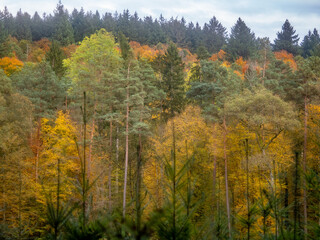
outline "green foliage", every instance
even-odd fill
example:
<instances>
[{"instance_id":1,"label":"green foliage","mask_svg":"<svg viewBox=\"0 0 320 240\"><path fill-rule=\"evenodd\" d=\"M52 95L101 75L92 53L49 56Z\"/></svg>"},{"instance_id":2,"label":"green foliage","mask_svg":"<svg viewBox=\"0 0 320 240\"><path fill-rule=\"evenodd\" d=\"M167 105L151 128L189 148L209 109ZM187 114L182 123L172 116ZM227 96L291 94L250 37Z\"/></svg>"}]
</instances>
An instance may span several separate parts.
<instances>
[{"instance_id":1,"label":"green foliage","mask_svg":"<svg viewBox=\"0 0 320 240\"><path fill-rule=\"evenodd\" d=\"M314 54L315 54L316 49L320 44L320 37L318 32L315 28L311 34L311 31L308 32L308 35L305 36L301 44L301 46L303 53L302 55L305 57L308 57Z\"/></svg>"},{"instance_id":2,"label":"green foliage","mask_svg":"<svg viewBox=\"0 0 320 240\"><path fill-rule=\"evenodd\" d=\"M163 78L160 82L160 88L165 92L166 96L161 105L163 113L164 119L168 119L168 118L173 116L173 114L181 112L185 104L184 81L184 64L179 56L177 47L171 42L165 54L160 61L161 67L160 71L163 77Z\"/></svg>"},{"instance_id":3,"label":"green foliage","mask_svg":"<svg viewBox=\"0 0 320 240\"><path fill-rule=\"evenodd\" d=\"M52 70L49 64L45 62L42 62L38 64L26 64L22 70L12 76L13 81L15 86L19 92L30 99L33 104L35 108L35 116L37 119L43 117L48 117L53 116L56 110L61 108L65 95L65 90L63 82L61 82Z\"/></svg>"},{"instance_id":4,"label":"green foliage","mask_svg":"<svg viewBox=\"0 0 320 240\"><path fill-rule=\"evenodd\" d=\"M207 48L209 53L217 53L225 46L227 37L226 28L222 26L222 24L217 20L215 16L213 16L209 21L209 23L205 23L203 28L204 36L204 40L205 45Z\"/></svg>"},{"instance_id":5,"label":"green foliage","mask_svg":"<svg viewBox=\"0 0 320 240\"><path fill-rule=\"evenodd\" d=\"M229 59L233 60L233 61L240 57L242 57L245 59L249 59L253 54L256 49L255 35L254 34L246 25L244 21L240 18L239 18L234 26L232 27L230 37L226 48L229 55Z\"/></svg>"},{"instance_id":6,"label":"green foliage","mask_svg":"<svg viewBox=\"0 0 320 240\"><path fill-rule=\"evenodd\" d=\"M53 39L56 40L62 44L60 45L66 46L73 43L74 41L74 35L72 26L69 20L69 15L67 10L64 10L64 8L63 3L62 5L60 0L54 12L53 22L54 30L53 35Z\"/></svg>"},{"instance_id":7,"label":"green foliage","mask_svg":"<svg viewBox=\"0 0 320 240\"><path fill-rule=\"evenodd\" d=\"M277 33L277 37L274 41L273 50L275 51L286 50L286 51L295 55L299 54L299 47L298 45L299 39L297 34L295 34L296 32L293 28L287 18L286 20L282 27L282 31Z\"/></svg>"},{"instance_id":8,"label":"green foliage","mask_svg":"<svg viewBox=\"0 0 320 240\"><path fill-rule=\"evenodd\" d=\"M51 43L50 49L46 56L47 61L50 63L52 69L56 74L58 77L62 77L64 75L65 71L65 69L63 65L63 61L65 58L64 54L61 49L59 42L58 42L54 40Z\"/></svg>"},{"instance_id":9,"label":"green foliage","mask_svg":"<svg viewBox=\"0 0 320 240\"><path fill-rule=\"evenodd\" d=\"M241 81L240 77L235 74L231 70L221 65L221 62L217 61L201 61L200 64L201 65L199 73L195 72L198 75L191 78L195 79L191 83L190 89L187 93L187 97L192 99L196 101L199 105L203 107L204 113L211 120L215 119L215 120L219 119L219 114L221 114L221 109L223 109L225 102L228 96L232 96L238 93L241 88Z\"/></svg>"}]
</instances>

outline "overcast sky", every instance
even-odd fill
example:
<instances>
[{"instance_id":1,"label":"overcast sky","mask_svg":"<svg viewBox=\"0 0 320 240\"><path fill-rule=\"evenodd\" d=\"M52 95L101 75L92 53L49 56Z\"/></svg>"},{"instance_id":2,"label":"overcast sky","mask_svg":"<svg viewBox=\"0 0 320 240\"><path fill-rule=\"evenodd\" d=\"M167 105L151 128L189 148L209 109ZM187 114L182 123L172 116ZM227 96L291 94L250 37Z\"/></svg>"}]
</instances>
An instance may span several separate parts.
<instances>
[{"instance_id":1,"label":"overcast sky","mask_svg":"<svg viewBox=\"0 0 320 240\"><path fill-rule=\"evenodd\" d=\"M240 16L250 29L259 37L268 37L273 41L285 20L288 19L299 35L301 41L308 31L314 28L320 29L320 0L228 0L138 0L133 1L125 0L62 0L62 4L71 12L75 7L79 10L82 6L85 11L94 11L98 10L101 15L107 12L113 13L116 11L121 12L127 8L132 14L136 11L141 18L151 15L154 18L159 18L161 12L167 20L171 17L178 18L184 17L187 22L198 22L202 26L214 16L226 27L229 33L231 28ZM45 0L0 0L2 11L5 5L14 16L21 7L23 12L27 12L32 16L36 10L41 14L45 12L52 13L59 1Z\"/></svg>"}]
</instances>

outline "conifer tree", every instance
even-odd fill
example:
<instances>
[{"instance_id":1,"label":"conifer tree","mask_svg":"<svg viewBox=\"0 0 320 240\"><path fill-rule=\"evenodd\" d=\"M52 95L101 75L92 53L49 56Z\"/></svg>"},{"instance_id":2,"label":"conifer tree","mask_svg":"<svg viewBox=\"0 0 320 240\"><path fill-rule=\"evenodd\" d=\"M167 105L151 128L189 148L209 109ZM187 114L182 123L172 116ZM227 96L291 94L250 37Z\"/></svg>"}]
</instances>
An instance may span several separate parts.
<instances>
[{"instance_id":1,"label":"conifer tree","mask_svg":"<svg viewBox=\"0 0 320 240\"><path fill-rule=\"evenodd\" d=\"M317 47L319 47L320 43L320 37L318 32L315 28L311 34L311 31L308 32L308 35L305 36L301 44L302 51L303 51L302 55L305 57L307 57L313 55L315 52Z\"/></svg>"},{"instance_id":2,"label":"conifer tree","mask_svg":"<svg viewBox=\"0 0 320 240\"><path fill-rule=\"evenodd\" d=\"M287 19L283 25L282 26L282 31L277 33L277 37L274 41L273 48L274 51L286 50L286 51L295 55L299 54L299 48L298 43L299 39L298 34L295 34L296 32L293 27Z\"/></svg>"},{"instance_id":3,"label":"conifer tree","mask_svg":"<svg viewBox=\"0 0 320 240\"><path fill-rule=\"evenodd\" d=\"M240 18L239 18L234 26L232 27L230 37L228 41L227 48L227 54L228 52L230 60L235 60L239 57L244 57L242 58L247 59L251 57L255 50L256 46L255 39L255 35L251 30L251 29L247 27L244 21Z\"/></svg>"},{"instance_id":4,"label":"conifer tree","mask_svg":"<svg viewBox=\"0 0 320 240\"><path fill-rule=\"evenodd\" d=\"M217 20L215 16L212 17L207 25L207 22L204 26L203 30L205 38L204 41L207 48L210 53L215 53L219 52L226 43L226 28L222 26L222 24Z\"/></svg>"},{"instance_id":5,"label":"conifer tree","mask_svg":"<svg viewBox=\"0 0 320 240\"><path fill-rule=\"evenodd\" d=\"M160 61L162 78L159 83L161 89L165 92L166 96L162 103L162 113L165 120L177 113L181 112L185 104L184 83L184 64L179 56L177 47L171 42L165 54Z\"/></svg>"},{"instance_id":6,"label":"conifer tree","mask_svg":"<svg viewBox=\"0 0 320 240\"><path fill-rule=\"evenodd\" d=\"M65 10L63 5L60 0L55 10L53 20L54 27L53 38L61 43L62 46L66 46L73 43L74 41L74 34L72 26L69 20L69 15L67 10Z\"/></svg>"}]
</instances>

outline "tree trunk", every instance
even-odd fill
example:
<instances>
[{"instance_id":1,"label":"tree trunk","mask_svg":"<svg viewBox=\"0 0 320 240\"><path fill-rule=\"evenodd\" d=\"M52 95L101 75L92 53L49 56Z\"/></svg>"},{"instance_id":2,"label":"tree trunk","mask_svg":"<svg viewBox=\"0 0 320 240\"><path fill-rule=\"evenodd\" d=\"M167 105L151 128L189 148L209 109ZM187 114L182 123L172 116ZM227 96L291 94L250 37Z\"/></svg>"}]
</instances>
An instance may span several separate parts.
<instances>
[{"instance_id":1,"label":"tree trunk","mask_svg":"<svg viewBox=\"0 0 320 240\"><path fill-rule=\"evenodd\" d=\"M304 101L304 141L303 160L303 169L305 175L306 173L307 157L307 128L308 110L308 101L307 96L305 96ZM308 234L307 225L308 221L307 214L307 198L306 185L306 181L304 177L303 180L303 204L304 222L304 235L306 240L307 238L307 232Z\"/></svg>"},{"instance_id":2,"label":"tree trunk","mask_svg":"<svg viewBox=\"0 0 320 240\"><path fill-rule=\"evenodd\" d=\"M141 134L139 134L139 143L137 147L137 173L136 192L136 208L137 216L136 214L137 230L139 234L141 227L141 214L142 216L141 209L141 199L140 195L141 183L141 175L142 157L142 147ZM140 234L137 235L140 236Z\"/></svg>"},{"instance_id":3,"label":"tree trunk","mask_svg":"<svg viewBox=\"0 0 320 240\"><path fill-rule=\"evenodd\" d=\"M246 157L246 191L247 209L247 218L248 224L250 221L251 218L250 213L250 205L249 188L249 148L248 139L245 139L245 143ZM247 239L249 240L250 238L250 224L249 224L247 226Z\"/></svg>"},{"instance_id":4,"label":"tree trunk","mask_svg":"<svg viewBox=\"0 0 320 240\"><path fill-rule=\"evenodd\" d=\"M38 118L37 135L37 142L36 153L35 170L35 182L37 186L38 180L38 171L39 165L40 149L40 138L41 122L41 118Z\"/></svg>"},{"instance_id":5,"label":"tree trunk","mask_svg":"<svg viewBox=\"0 0 320 240\"><path fill-rule=\"evenodd\" d=\"M91 129L90 138L89 155L88 155L87 178L90 179L91 173L91 169L92 155L93 141L95 126L95 118L97 102L95 102L94 107L93 117Z\"/></svg>"},{"instance_id":6,"label":"tree trunk","mask_svg":"<svg viewBox=\"0 0 320 240\"><path fill-rule=\"evenodd\" d=\"M22 226L21 217L22 201L22 176L21 161L19 156L18 160L19 176L19 195L18 202L18 220L19 224L18 231L18 239L21 240L22 234Z\"/></svg>"},{"instance_id":7,"label":"tree trunk","mask_svg":"<svg viewBox=\"0 0 320 240\"><path fill-rule=\"evenodd\" d=\"M119 186L119 171L118 167L119 163L119 128L117 125L116 133L117 131L116 144L116 164L117 168L116 175L116 192L117 198L118 200Z\"/></svg>"},{"instance_id":8,"label":"tree trunk","mask_svg":"<svg viewBox=\"0 0 320 240\"><path fill-rule=\"evenodd\" d=\"M299 152L295 152L295 169L294 186L294 207L293 211L294 219L294 236L293 240L297 240L298 238L298 222L299 206L298 197L299 191L298 191L299 173Z\"/></svg>"},{"instance_id":9,"label":"tree trunk","mask_svg":"<svg viewBox=\"0 0 320 240\"><path fill-rule=\"evenodd\" d=\"M231 239L231 218L230 213L229 196L228 179L228 173L227 156L226 144L227 138L227 129L225 117L224 115L223 122L224 131L223 140L223 148L225 164L225 183L226 199L227 215L228 221L229 239Z\"/></svg>"},{"instance_id":10,"label":"tree trunk","mask_svg":"<svg viewBox=\"0 0 320 240\"><path fill-rule=\"evenodd\" d=\"M126 131L125 156L125 168L124 183L123 202L123 218L125 218L126 206L126 200L127 182L128 167L129 149L129 82L128 83L127 88L126 99L127 103L126 104ZM128 69L127 77L128 81L129 81L130 74L130 66L129 64Z\"/></svg>"},{"instance_id":11,"label":"tree trunk","mask_svg":"<svg viewBox=\"0 0 320 240\"><path fill-rule=\"evenodd\" d=\"M176 224L176 158L175 133L174 119L172 117L172 139L173 143L172 156L173 172L172 181L173 197L172 201L173 207L172 221L173 227L173 240L177 239L176 238L176 231L177 233Z\"/></svg>"},{"instance_id":12,"label":"tree trunk","mask_svg":"<svg viewBox=\"0 0 320 240\"><path fill-rule=\"evenodd\" d=\"M86 196L87 188L86 169L86 127L87 123L86 114L86 92L84 92L84 101L83 120L84 127L83 138L84 138L83 145L83 153L82 180L82 205L83 223L84 228L86 225Z\"/></svg>"},{"instance_id":13,"label":"tree trunk","mask_svg":"<svg viewBox=\"0 0 320 240\"><path fill-rule=\"evenodd\" d=\"M112 120L110 122L110 137L109 148L110 146L109 152L110 158L108 170L108 189L109 207L109 211L111 210L112 206L112 183L111 179L112 173L112 149L113 137L112 133L113 129ZM112 107L111 110L112 112Z\"/></svg>"}]
</instances>

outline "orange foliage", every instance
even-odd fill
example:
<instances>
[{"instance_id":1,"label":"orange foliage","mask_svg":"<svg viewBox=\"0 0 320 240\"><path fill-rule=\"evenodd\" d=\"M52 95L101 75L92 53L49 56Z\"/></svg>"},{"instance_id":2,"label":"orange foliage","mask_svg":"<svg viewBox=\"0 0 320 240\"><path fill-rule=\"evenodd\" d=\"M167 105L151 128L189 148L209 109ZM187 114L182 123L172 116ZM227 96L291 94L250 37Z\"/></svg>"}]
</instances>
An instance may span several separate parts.
<instances>
[{"instance_id":1,"label":"orange foliage","mask_svg":"<svg viewBox=\"0 0 320 240\"><path fill-rule=\"evenodd\" d=\"M238 75L243 81L244 79L244 74L236 70L233 72Z\"/></svg>"},{"instance_id":2,"label":"orange foliage","mask_svg":"<svg viewBox=\"0 0 320 240\"><path fill-rule=\"evenodd\" d=\"M212 55L209 59L210 60L214 61L221 60L221 61L225 60L226 54L227 53L223 50L220 50L219 52Z\"/></svg>"},{"instance_id":3,"label":"orange foliage","mask_svg":"<svg viewBox=\"0 0 320 240\"><path fill-rule=\"evenodd\" d=\"M36 62L40 62L44 60L47 52L50 50L50 46L51 44L50 40L46 38L42 38L42 39L33 43L30 49L31 50L29 54L28 53L28 57L27 61Z\"/></svg>"},{"instance_id":4,"label":"orange foliage","mask_svg":"<svg viewBox=\"0 0 320 240\"><path fill-rule=\"evenodd\" d=\"M42 38L41 40L34 42L35 47L37 47L44 51L46 54L50 49L51 43L49 39L45 38Z\"/></svg>"},{"instance_id":5,"label":"orange foliage","mask_svg":"<svg viewBox=\"0 0 320 240\"><path fill-rule=\"evenodd\" d=\"M188 66L197 61L197 56L196 54L192 54L188 49L182 48L178 48L179 54L181 56L182 60L185 64L188 69Z\"/></svg>"},{"instance_id":6,"label":"orange foliage","mask_svg":"<svg viewBox=\"0 0 320 240\"><path fill-rule=\"evenodd\" d=\"M279 60L280 60L289 65L293 70L297 70L297 65L294 59L293 55L284 50L279 51L274 53L276 59Z\"/></svg>"},{"instance_id":7,"label":"orange foliage","mask_svg":"<svg viewBox=\"0 0 320 240\"><path fill-rule=\"evenodd\" d=\"M71 57L72 54L76 51L77 47L77 45L73 44L70 45L62 48L62 50L64 53L66 57L67 58Z\"/></svg>"},{"instance_id":8,"label":"orange foliage","mask_svg":"<svg viewBox=\"0 0 320 240\"><path fill-rule=\"evenodd\" d=\"M16 71L19 71L23 66L24 65L23 62L14 57L10 58L11 57L5 57L0 59L0 68L2 68L4 70L5 74L9 76Z\"/></svg>"},{"instance_id":9,"label":"orange foliage","mask_svg":"<svg viewBox=\"0 0 320 240\"><path fill-rule=\"evenodd\" d=\"M147 45L145 45L141 46L140 43L133 41L132 42L131 40L130 45L133 50L134 54L136 58L143 58L148 60L149 61L153 61L159 54L163 56L164 52L163 50L156 49L155 47L151 47Z\"/></svg>"},{"instance_id":10,"label":"orange foliage","mask_svg":"<svg viewBox=\"0 0 320 240\"><path fill-rule=\"evenodd\" d=\"M248 61L243 60L242 56L241 58L240 56L235 62L237 65L241 67L241 70L243 74L247 72L245 71L247 71L249 66L247 62Z\"/></svg>"}]
</instances>

